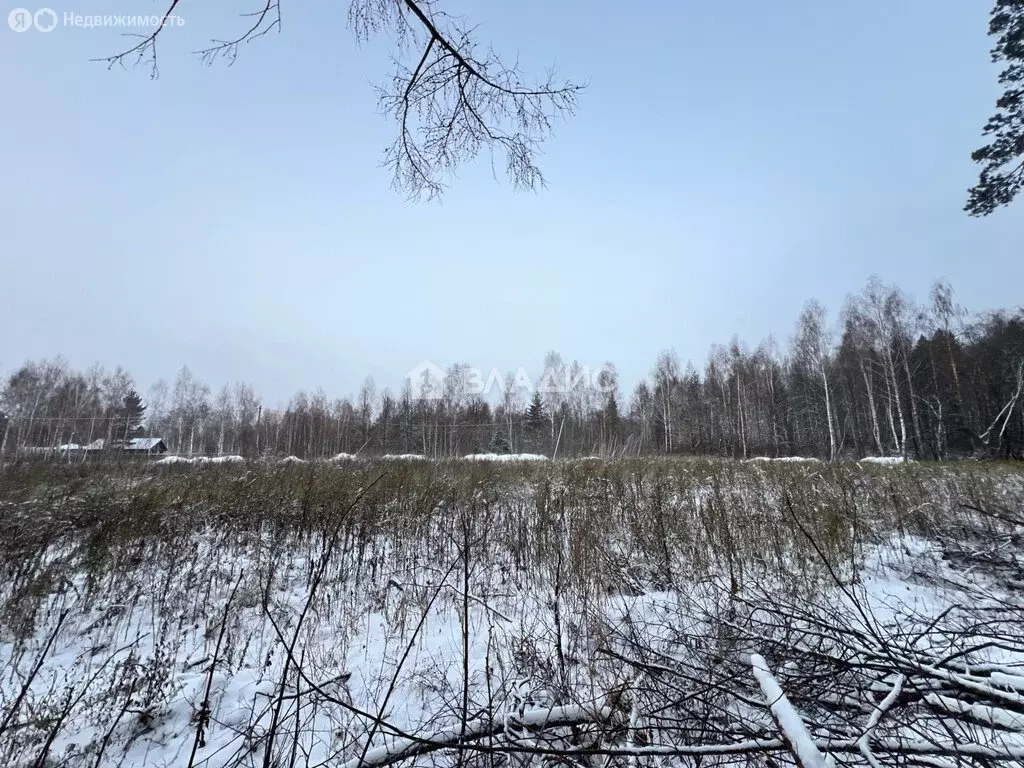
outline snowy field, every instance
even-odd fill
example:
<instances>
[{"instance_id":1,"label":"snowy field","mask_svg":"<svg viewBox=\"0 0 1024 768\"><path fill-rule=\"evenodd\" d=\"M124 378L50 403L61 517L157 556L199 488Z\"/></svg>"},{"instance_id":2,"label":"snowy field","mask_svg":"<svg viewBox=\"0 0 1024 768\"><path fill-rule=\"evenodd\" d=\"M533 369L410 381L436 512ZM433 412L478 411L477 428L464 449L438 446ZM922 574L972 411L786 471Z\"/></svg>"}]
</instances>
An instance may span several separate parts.
<instances>
[{"instance_id":1,"label":"snowy field","mask_svg":"<svg viewBox=\"0 0 1024 768\"><path fill-rule=\"evenodd\" d=\"M471 461L208 462L125 468L12 467L0 475L4 578L0 587L0 764L7 766L467 766L584 766L831 765L1019 765L1024 759L1024 473L1012 465L713 461L497 461L482 455Z\"/></svg>"}]
</instances>

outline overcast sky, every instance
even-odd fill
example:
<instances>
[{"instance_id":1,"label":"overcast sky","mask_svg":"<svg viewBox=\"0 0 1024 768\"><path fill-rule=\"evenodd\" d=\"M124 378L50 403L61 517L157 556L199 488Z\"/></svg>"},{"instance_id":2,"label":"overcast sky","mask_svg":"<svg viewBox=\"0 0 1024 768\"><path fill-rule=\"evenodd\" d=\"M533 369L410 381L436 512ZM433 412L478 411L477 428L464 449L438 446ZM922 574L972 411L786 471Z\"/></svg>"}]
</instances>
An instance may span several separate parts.
<instances>
[{"instance_id":1,"label":"overcast sky","mask_svg":"<svg viewBox=\"0 0 1024 768\"><path fill-rule=\"evenodd\" d=\"M164 35L159 79L87 61L125 46L122 30L61 27L49 33L0 30L4 109L0 128L5 163L0 178L0 370L9 371L24 360L64 354L75 366L124 364L144 388L186 364L212 385L247 379L273 405L300 388L352 395L366 374L397 390L406 371L421 360L538 371L549 348L591 367L611 359L629 388L667 347L702 367L710 344L738 335L752 346L769 333L786 343L803 302L817 296L835 317L846 293L859 290L872 272L924 299L934 278L946 277L972 311L1021 303L1024 278L1020 241L1024 202L979 222L960 211L977 170L969 160L998 92L986 34L989 3L976 0L827 3L815 0L597 2L528 0L453 3L479 25L478 38L537 72L556 62L562 74L590 82L575 119L558 127L541 160L549 189L523 194L493 180L487 159L463 171L440 203L411 203L393 191L379 162L395 128L377 112L373 86L390 76L387 39L359 47L345 25L345 2L283 2L284 30L244 47L234 67L203 67L189 51L239 30L244 20L183 0L177 13L187 22ZM59 14L158 13L162 5L101 2L51 6Z\"/></svg>"}]
</instances>

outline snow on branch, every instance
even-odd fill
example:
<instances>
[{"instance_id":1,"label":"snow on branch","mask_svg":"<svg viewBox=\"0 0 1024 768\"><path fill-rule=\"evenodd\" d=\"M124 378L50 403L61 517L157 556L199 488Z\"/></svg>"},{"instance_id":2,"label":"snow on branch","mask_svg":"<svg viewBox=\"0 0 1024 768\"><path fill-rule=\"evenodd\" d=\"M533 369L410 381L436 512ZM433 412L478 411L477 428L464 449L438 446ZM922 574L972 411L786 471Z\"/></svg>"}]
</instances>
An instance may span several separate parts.
<instances>
[{"instance_id":1,"label":"snow on branch","mask_svg":"<svg viewBox=\"0 0 1024 768\"><path fill-rule=\"evenodd\" d=\"M1024 714L997 707L987 704L966 702L960 699L935 693L930 693L925 696L926 701L933 707L955 715L962 715L970 721L993 729L1024 733Z\"/></svg>"},{"instance_id":2,"label":"snow on branch","mask_svg":"<svg viewBox=\"0 0 1024 768\"><path fill-rule=\"evenodd\" d=\"M356 757L343 764L341 768L381 768L408 758L444 749L458 748L468 742L498 735L511 729L522 728L534 730L596 722L608 722L616 715L610 707L592 707L576 705L566 705L554 707L530 710L520 714L496 717L465 724L458 724L422 738L399 738L367 751L362 758Z\"/></svg>"},{"instance_id":3,"label":"snow on branch","mask_svg":"<svg viewBox=\"0 0 1024 768\"><path fill-rule=\"evenodd\" d=\"M830 764L819 750L801 717L789 701L762 656L753 653L749 658L754 675L769 706L772 715L797 759L803 768L827 768Z\"/></svg>"}]
</instances>

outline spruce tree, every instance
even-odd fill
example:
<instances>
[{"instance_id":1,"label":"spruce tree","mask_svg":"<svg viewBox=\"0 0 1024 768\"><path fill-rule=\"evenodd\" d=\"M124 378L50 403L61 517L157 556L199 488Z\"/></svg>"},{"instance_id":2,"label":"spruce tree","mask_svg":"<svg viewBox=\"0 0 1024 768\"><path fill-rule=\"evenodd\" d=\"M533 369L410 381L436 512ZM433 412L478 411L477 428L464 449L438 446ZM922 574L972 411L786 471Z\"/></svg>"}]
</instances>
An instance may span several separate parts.
<instances>
[{"instance_id":1,"label":"spruce tree","mask_svg":"<svg viewBox=\"0 0 1024 768\"><path fill-rule=\"evenodd\" d=\"M535 390L528 407L526 415L528 427L532 430L542 428L546 420L543 403L539 392Z\"/></svg>"},{"instance_id":2,"label":"spruce tree","mask_svg":"<svg viewBox=\"0 0 1024 768\"><path fill-rule=\"evenodd\" d=\"M990 16L989 33L996 41L991 53L993 62L1004 65L998 80L1004 91L997 102L997 111L985 125L983 132L990 142L972 154L972 159L983 166L978 183L971 189L965 209L973 216L984 216L1011 202L1024 186L1024 4L1019 0L996 0Z\"/></svg>"},{"instance_id":3,"label":"spruce tree","mask_svg":"<svg viewBox=\"0 0 1024 768\"><path fill-rule=\"evenodd\" d=\"M614 433L618 431L620 417L617 401L614 393L610 393L605 410L605 421L607 428L610 433Z\"/></svg>"},{"instance_id":4,"label":"spruce tree","mask_svg":"<svg viewBox=\"0 0 1024 768\"><path fill-rule=\"evenodd\" d=\"M139 436L142 432L142 425L146 407L143 403L140 395L133 388L125 396L123 402L123 410L122 417L125 425L124 438L126 442L131 438Z\"/></svg>"},{"instance_id":5,"label":"spruce tree","mask_svg":"<svg viewBox=\"0 0 1024 768\"><path fill-rule=\"evenodd\" d=\"M496 454L507 454L511 452L511 448L506 434L500 430L495 430L492 434L488 447L488 452Z\"/></svg>"}]
</instances>

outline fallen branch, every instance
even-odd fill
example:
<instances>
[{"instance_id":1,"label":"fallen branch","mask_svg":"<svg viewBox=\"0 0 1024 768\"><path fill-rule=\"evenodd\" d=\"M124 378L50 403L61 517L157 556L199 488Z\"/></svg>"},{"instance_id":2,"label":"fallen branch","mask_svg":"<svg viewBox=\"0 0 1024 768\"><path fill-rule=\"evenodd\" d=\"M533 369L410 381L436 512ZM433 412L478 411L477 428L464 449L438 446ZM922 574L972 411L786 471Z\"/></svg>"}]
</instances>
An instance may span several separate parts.
<instances>
[{"instance_id":1,"label":"fallen branch","mask_svg":"<svg viewBox=\"0 0 1024 768\"><path fill-rule=\"evenodd\" d=\"M785 738L797 760L803 768L827 768L828 764L819 750L801 717L793 707L762 657L753 653L749 659L754 675L768 704L772 716Z\"/></svg>"},{"instance_id":2,"label":"fallen branch","mask_svg":"<svg viewBox=\"0 0 1024 768\"><path fill-rule=\"evenodd\" d=\"M511 729L521 728L534 730L588 723L608 722L616 715L610 707L589 707L577 705L566 705L556 707L532 710L521 714L498 716L469 723L461 723L447 730L436 732L421 739L396 739L380 746L366 751L364 755L343 763L341 768L381 768L409 758L445 749L456 749L466 746L468 742L499 735ZM488 747L487 750L501 751L501 747Z\"/></svg>"}]
</instances>

